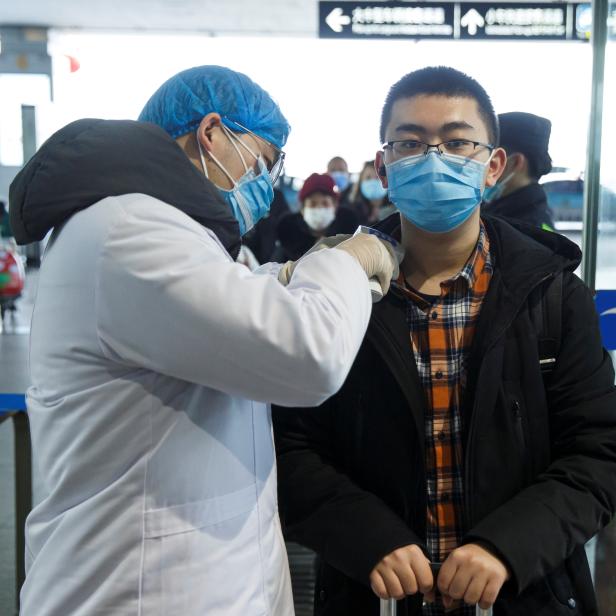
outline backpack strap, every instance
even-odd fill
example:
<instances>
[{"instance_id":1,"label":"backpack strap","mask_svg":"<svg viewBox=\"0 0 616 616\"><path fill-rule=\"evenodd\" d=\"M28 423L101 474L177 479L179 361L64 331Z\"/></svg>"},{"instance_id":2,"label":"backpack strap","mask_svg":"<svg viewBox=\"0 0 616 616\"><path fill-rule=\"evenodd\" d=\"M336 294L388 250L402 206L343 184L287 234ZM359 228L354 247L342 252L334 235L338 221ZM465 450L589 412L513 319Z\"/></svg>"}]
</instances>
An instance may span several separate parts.
<instances>
[{"instance_id":1,"label":"backpack strap","mask_svg":"<svg viewBox=\"0 0 616 616\"><path fill-rule=\"evenodd\" d=\"M549 375L555 366L561 345L562 331L562 305L563 283L563 273L559 272L545 287L540 287L536 292L540 295L535 300L530 302L530 309L531 317L537 336L539 360L541 371L544 376Z\"/></svg>"}]
</instances>

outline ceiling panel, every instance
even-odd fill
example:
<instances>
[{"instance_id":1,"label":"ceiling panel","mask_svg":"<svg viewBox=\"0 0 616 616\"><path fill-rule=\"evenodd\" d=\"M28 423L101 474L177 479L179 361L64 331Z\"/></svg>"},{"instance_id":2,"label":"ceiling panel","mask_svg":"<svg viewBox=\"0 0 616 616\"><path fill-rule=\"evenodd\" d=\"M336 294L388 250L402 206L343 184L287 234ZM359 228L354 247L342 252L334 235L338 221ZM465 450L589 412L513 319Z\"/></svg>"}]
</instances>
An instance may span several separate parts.
<instances>
[{"instance_id":1,"label":"ceiling panel","mask_svg":"<svg viewBox=\"0 0 616 616\"><path fill-rule=\"evenodd\" d=\"M128 30L185 31L225 34L266 35L314 35L317 31L318 6L316 0L268 0L264 2L244 0L88 0L21 0L17 1L1 0L0 5L0 25L27 25L66 28Z\"/></svg>"}]
</instances>

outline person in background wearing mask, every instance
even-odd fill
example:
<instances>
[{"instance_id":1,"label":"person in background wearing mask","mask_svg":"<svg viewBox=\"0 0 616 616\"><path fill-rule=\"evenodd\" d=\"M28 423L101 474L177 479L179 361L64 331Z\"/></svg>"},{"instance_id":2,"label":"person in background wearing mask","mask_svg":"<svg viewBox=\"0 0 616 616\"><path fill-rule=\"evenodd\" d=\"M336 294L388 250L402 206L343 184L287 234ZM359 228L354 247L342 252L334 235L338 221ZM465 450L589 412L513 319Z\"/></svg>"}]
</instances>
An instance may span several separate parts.
<instances>
[{"instance_id":1,"label":"person in background wearing mask","mask_svg":"<svg viewBox=\"0 0 616 616\"><path fill-rule=\"evenodd\" d=\"M350 176L347 163L345 159L339 156L334 156L327 164L326 172L332 177L338 189L340 196L350 187Z\"/></svg>"},{"instance_id":2,"label":"person in background wearing mask","mask_svg":"<svg viewBox=\"0 0 616 616\"><path fill-rule=\"evenodd\" d=\"M338 206L339 193L336 185L330 175L313 173L305 181L299 193L300 212L288 215L282 218L278 225L278 234L279 246L275 252L273 260L281 262L291 259L295 260L312 248L317 241L323 237L341 234L351 234L357 229L359 222L354 212L347 208Z\"/></svg>"},{"instance_id":3,"label":"person in background wearing mask","mask_svg":"<svg viewBox=\"0 0 616 616\"><path fill-rule=\"evenodd\" d=\"M397 598L399 616L475 615L475 603L507 616L595 615L598 609L583 545L613 518L616 507L616 393L612 361L603 348L592 293L573 273L581 261L579 248L562 236L523 225L518 229L500 218L480 217L479 206L484 188L495 185L507 162L504 150L498 147L498 122L488 95L476 81L451 67L430 67L408 74L391 87L383 108L380 132L383 145L376 158L380 176L399 212L377 228L400 239L405 252L398 281L373 311L366 337L343 389L317 409L275 409L274 421L278 460L280 510L287 537L316 551L322 559L316 587L316 616L378 616L380 598ZM561 335L559 351L553 344L543 366L532 313L541 307L556 275L562 284L557 307L549 316L560 320Z\"/></svg>"},{"instance_id":4,"label":"person in background wearing mask","mask_svg":"<svg viewBox=\"0 0 616 616\"><path fill-rule=\"evenodd\" d=\"M27 399L32 441L47 494L27 518L27 577L21 593L22 616L250 615L288 616L293 610L288 568L277 511L275 463L269 402L305 407L320 403L341 387L364 335L371 309L370 277L376 277L385 292L395 267L389 250L372 236L357 237L283 267L272 265L254 273L234 261L245 233L268 212L273 196L272 186L281 170L289 125L270 96L246 76L223 67L201 66L181 72L164 83L147 102L137 122L89 119L73 122L53 135L18 174L10 189L12 227L20 244L40 239L54 229L41 268L31 334L31 384Z\"/></svg>"},{"instance_id":5,"label":"person in background wearing mask","mask_svg":"<svg viewBox=\"0 0 616 616\"><path fill-rule=\"evenodd\" d=\"M375 168L375 161L371 160L364 163L357 182L354 184L349 192L346 205L357 213L362 225L366 225L371 226L384 219L393 213L395 209L389 201L387 197L387 191L382 184Z\"/></svg>"},{"instance_id":6,"label":"person in background wearing mask","mask_svg":"<svg viewBox=\"0 0 616 616\"><path fill-rule=\"evenodd\" d=\"M554 223L545 191L539 183L540 178L551 171L552 163L548 150L551 127L551 123L548 119L528 113L520 112L511 112L498 115L500 130L500 146L507 152L507 163L501 178L490 190L486 190L483 208L486 214L524 222L549 231L554 231Z\"/></svg>"}]
</instances>

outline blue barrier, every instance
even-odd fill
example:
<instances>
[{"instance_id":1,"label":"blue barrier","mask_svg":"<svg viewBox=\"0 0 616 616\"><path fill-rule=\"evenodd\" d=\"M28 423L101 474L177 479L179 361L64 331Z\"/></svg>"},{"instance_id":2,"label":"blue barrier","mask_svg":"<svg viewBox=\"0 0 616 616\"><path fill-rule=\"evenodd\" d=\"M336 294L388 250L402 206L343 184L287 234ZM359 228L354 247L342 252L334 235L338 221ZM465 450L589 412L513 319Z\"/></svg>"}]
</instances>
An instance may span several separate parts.
<instances>
[{"instance_id":1,"label":"blue barrier","mask_svg":"<svg viewBox=\"0 0 616 616\"><path fill-rule=\"evenodd\" d=\"M8 412L15 411L25 411L26 409L25 394L0 394L0 414L4 414Z\"/></svg>"},{"instance_id":2,"label":"blue barrier","mask_svg":"<svg viewBox=\"0 0 616 616\"><path fill-rule=\"evenodd\" d=\"M616 290L602 290L596 292L595 300L597 311L599 315L601 332L603 343L607 350L616 350Z\"/></svg>"},{"instance_id":3,"label":"blue barrier","mask_svg":"<svg viewBox=\"0 0 616 616\"><path fill-rule=\"evenodd\" d=\"M21 394L0 394L0 424L8 420L12 420L14 432L14 461L15 483L15 572L16 594L16 613L19 614L19 593L25 577L25 543L24 530L26 518L32 507L32 464L29 422L26 410L25 396Z\"/></svg>"}]
</instances>

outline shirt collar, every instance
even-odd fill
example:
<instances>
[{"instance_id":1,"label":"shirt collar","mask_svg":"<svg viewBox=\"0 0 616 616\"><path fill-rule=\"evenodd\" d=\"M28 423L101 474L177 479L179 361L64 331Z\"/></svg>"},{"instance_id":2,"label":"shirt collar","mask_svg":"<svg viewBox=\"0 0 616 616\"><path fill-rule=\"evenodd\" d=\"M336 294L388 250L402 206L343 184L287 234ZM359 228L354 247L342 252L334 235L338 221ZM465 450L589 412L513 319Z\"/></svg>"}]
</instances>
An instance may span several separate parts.
<instances>
[{"instance_id":1,"label":"shirt collar","mask_svg":"<svg viewBox=\"0 0 616 616\"><path fill-rule=\"evenodd\" d=\"M486 267L491 267L491 262L489 248L489 239L483 221L480 221L480 229L478 239L475 248L469 257L465 265L456 275L449 279L442 282L441 286L452 288L459 279L465 281L467 290L472 290L477 280ZM428 305L426 301L422 298L407 285L402 271L400 271L399 278L392 284L409 295L420 305L424 304Z\"/></svg>"},{"instance_id":2,"label":"shirt collar","mask_svg":"<svg viewBox=\"0 0 616 616\"><path fill-rule=\"evenodd\" d=\"M480 230L478 240L475 249L460 272L450 280L454 281L460 277L466 280L468 288L472 289L487 263L489 263L489 242L483 221L480 221Z\"/></svg>"}]
</instances>

